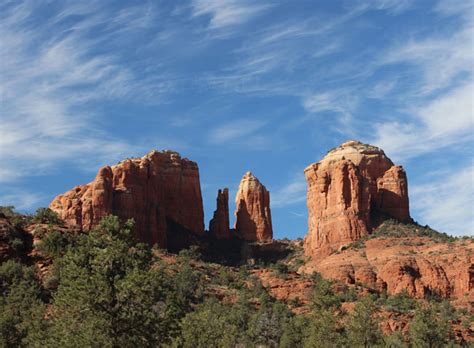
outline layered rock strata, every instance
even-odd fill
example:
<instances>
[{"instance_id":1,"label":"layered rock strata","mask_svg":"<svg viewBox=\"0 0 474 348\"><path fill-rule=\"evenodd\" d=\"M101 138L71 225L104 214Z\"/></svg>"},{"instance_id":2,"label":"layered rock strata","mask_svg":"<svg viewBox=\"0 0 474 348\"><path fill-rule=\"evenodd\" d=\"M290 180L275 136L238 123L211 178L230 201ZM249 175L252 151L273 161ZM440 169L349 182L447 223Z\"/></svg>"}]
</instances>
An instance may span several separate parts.
<instances>
[{"instance_id":1,"label":"layered rock strata","mask_svg":"<svg viewBox=\"0 0 474 348\"><path fill-rule=\"evenodd\" d=\"M127 159L112 167L108 166L102 167L93 181L89 184L78 186L56 197L51 203L49 207L59 215L67 224L75 226L87 231L94 227L106 215L113 214L125 220L131 218L135 220L135 234L141 241L166 247L167 233L172 233L174 229L183 229L202 235L204 231L204 217L198 166L195 162L189 160L172 151L152 151L141 158Z\"/></svg>"},{"instance_id":2,"label":"layered rock strata","mask_svg":"<svg viewBox=\"0 0 474 348\"><path fill-rule=\"evenodd\" d=\"M366 240L362 249L358 249L351 247L306 265L304 271L306 273L318 272L326 278L335 279L347 284L359 284L373 289L378 292L385 292L392 294L404 292L413 297L422 298L430 296L438 296L442 298L457 298L461 300L474 302L474 243L470 241L457 241L449 243L436 242L428 237L385 237Z\"/></svg>"},{"instance_id":3,"label":"layered rock strata","mask_svg":"<svg viewBox=\"0 0 474 348\"><path fill-rule=\"evenodd\" d=\"M217 200L217 206L214 212L213 217L210 221L209 226L209 232L213 235L219 239L226 239L230 238L229 216L228 193L228 188L224 188L223 190L218 190Z\"/></svg>"},{"instance_id":4,"label":"layered rock strata","mask_svg":"<svg viewBox=\"0 0 474 348\"><path fill-rule=\"evenodd\" d=\"M357 141L349 141L330 151L322 160L307 167L304 172L308 184L307 195L308 219L309 230L305 242L305 253L315 258L322 257L329 254L333 251L368 234L385 220L391 218L403 221L410 220L409 210L407 177L402 167L394 165L381 149L377 147L361 143Z\"/></svg>"},{"instance_id":5,"label":"layered rock strata","mask_svg":"<svg viewBox=\"0 0 474 348\"><path fill-rule=\"evenodd\" d=\"M267 241L272 240L273 234L270 207L270 196L269 192L251 172L247 172L242 178L236 196L236 209L235 213L236 219L235 228L238 236L247 241Z\"/></svg>"}]
</instances>

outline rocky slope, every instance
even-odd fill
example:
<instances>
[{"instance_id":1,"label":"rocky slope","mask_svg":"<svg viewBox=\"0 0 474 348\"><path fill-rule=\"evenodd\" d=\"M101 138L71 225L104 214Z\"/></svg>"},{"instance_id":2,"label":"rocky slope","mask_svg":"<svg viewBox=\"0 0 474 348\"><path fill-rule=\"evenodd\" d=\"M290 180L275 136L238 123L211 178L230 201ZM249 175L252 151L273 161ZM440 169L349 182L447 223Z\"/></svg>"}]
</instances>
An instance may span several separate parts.
<instances>
[{"instance_id":1,"label":"rocky slope","mask_svg":"<svg viewBox=\"0 0 474 348\"><path fill-rule=\"evenodd\" d=\"M198 167L196 163L185 158L181 158L178 153L171 151L152 151L141 158L127 159L112 167L106 166L100 169L95 179L89 184L78 186L63 194L56 197L50 204L50 208L57 213L67 224L79 227L83 230L89 230L99 222L102 217L111 214L118 216L122 219L134 218L135 222L135 233L140 240L163 247L167 246L167 233L182 229L198 234L204 234L204 217Z\"/></svg>"},{"instance_id":2,"label":"rocky slope","mask_svg":"<svg viewBox=\"0 0 474 348\"><path fill-rule=\"evenodd\" d=\"M236 196L236 209L235 213L236 219L235 228L238 235L243 239L249 241L265 241L272 240L273 234L270 207L270 195L265 187L251 172L247 172L242 178Z\"/></svg>"},{"instance_id":3,"label":"rocky slope","mask_svg":"<svg viewBox=\"0 0 474 348\"><path fill-rule=\"evenodd\" d=\"M309 230L305 240L305 253L315 259L321 258L345 245L367 235L383 221L388 218L393 218L403 221L410 221L407 182L406 175L402 167L394 165L381 149L355 141L349 141L330 151L322 160L307 167L304 171L308 185L307 194L308 220Z\"/></svg>"},{"instance_id":4,"label":"rocky slope","mask_svg":"<svg viewBox=\"0 0 474 348\"><path fill-rule=\"evenodd\" d=\"M346 284L360 284L367 288L380 293L385 292L392 294L404 292L413 297L422 298L430 297L447 298L454 298L469 303L474 303L474 243L469 239L455 239L440 240L444 235L416 225L406 225L389 221L381 225L372 236L351 244L342 250L334 253L316 262L310 262L303 267L303 271L309 273L316 271L321 273L325 278L336 279Z\"/></svg>"}]
</instances>

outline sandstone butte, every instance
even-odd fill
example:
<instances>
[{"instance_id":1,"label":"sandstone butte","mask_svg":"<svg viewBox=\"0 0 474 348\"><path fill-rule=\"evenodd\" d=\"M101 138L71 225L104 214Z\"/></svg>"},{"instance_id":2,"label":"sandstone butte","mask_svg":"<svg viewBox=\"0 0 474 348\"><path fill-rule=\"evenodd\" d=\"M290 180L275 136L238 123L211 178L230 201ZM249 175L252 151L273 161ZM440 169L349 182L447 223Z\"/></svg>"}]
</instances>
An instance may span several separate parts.
<instances>
[{"instance_id":1,"label":"sandstone butte","mask_svg":"<svg viewBox=\"0 0 474 348\"><path fill-rule=\"evenodd\" d=\"M410 221L407 181L406 173L401 166L395 166L382 150L374 146L363 144L357 141L349 141L330 151L322 160L307 167L304 171L307 183L308 233L305 239L305 253L314 258L323 257L344 246L367 235L387 218L392 218L402 221Z\"/></svg>"},{"instance_id":2,"label":"sandstone butte","mask_svg":"<svg viewBox=\"0 0 474 348\"><path fill-rule=\"evenodd\" d=\"M217 200L217 206L214 212L213 217L210 221L209 226L209 231L211 234L219 239L228 239L232 236L230 235L229 218L229 211L228 198L229 196L227 187L222 190L218 190Z\"/></svg>"},{"instance_id":3,"label":"sandstone butte","mask_svg":"<svg viewBox=\"0 0 474 348\"><path fill-rule=\"evenodd\" d=\"M122 219L134 218L135 222L135 234L141 241L152 244L156 243L161 247L166 247L167 239L167 234L177 230L183 230L200 235L204 233L204 217L198 166L195 162L189 160L172 151L159 152L154 150L141 158L126 159L111 167L107 166L100 168L95 179L89 184L78 186L56 197L51 203L49 207L58 214L69 226L76 226L86 231L98 224L102 217L111 214L116 215Z\"/></svg>"},{"instance_id":4,"label":"sandstone butte","mask_svg":"<svg viewBox=\"0 0 474 348\"><path fill-rule=\"evenodd\" d=\"M469 241L441 242L419 235L420 226L399 224L395 227L398 233L411 228L413 231L405 237L383 236L375 238L369 237L378 226L382 229L392 223L386 219L392 219L404 222L411 222L408 199L407 178L402 167L394 165L381 149L354 141L349 141L332 150L319 162L311 165L304 170L308 185L307 194L308 218L309 230L304 243L305 254L312 258L301 270L306 273L319 272L326 278L337 279L347 284L362 284L377 291L387 291L390 295L405 291L411 296L421 298L431 294L446 298L451 297L463 298L468 301L474 301L474 243ZM364 246L359 250L350 245L357 240Z\"/></svg>"},{"instance_id":5,"label":"sandstone butte","mask_svg":"<svg viewBox=\"0 0 474 348\"><path fill-rule=\"evenodd\" d=\"M236 218L235 227L237 235L241 238L248 241L271 241L273 237L272 225L270 207L270 196L269 192L251 172L247 172L242 178L236 196L236 209L235 214Z\"/></svg>"}]
</instances>

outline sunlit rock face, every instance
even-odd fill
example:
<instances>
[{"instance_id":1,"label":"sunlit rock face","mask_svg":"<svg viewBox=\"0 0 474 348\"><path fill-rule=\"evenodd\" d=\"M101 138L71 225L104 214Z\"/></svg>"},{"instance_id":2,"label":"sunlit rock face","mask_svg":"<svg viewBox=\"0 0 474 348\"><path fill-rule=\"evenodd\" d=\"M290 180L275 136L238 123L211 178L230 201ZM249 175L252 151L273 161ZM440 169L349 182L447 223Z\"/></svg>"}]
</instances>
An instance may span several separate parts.
<instances>
[{"instance_id":1,"label":"sunlit rock face","mask_svg":"<svg viewBox=\"0 0 474 348\"><path fill-rule=\"evenodd\" d=\"M394 165L380 148L355 141L349 141L330 151L322 160L307 167L304 172L308 186L307 191L308 223L309 230L305 240L305 253L315 258L327 255L343 246L368 234L385 220L391 218L403 221L410 220L407 181L406 175L402 167Z\"/></svg>"},{"instance_id":2,"label":"sunlit rock face","mask_svg":"<svg viewBox=\"0 0 474 348\"><path fill-rule=\"evenodd\" d=\"M189 160L172 151L152 151L141 158L127 159L112 167L106 166L100 169L95 179L89 184L78 186L56 197L50 204L50 208L58 213L60 217L70 225L74 225L86 231L94 227L106 215L113 214L124 220L132 217L135 221L135 234L141 241L166 247L167 233L173 233L173 229L184 229L197 234L204 234L204 217L198 166L195 162Z\"/></svg>"},{"instance_id":3,"label":"sunlit rock face","mask_svg":"<svg viewBox=\"0 0 474 348\"><path fill-rule=\"evenodd\" d=\"M236 219L235 228L238 236L247 241L267 241L272 240L273 234L270 207L270 195L268 191L251 172L247 172L242 178L236 196L236 209L235 213Z\"/></svg>"}]
</instances>

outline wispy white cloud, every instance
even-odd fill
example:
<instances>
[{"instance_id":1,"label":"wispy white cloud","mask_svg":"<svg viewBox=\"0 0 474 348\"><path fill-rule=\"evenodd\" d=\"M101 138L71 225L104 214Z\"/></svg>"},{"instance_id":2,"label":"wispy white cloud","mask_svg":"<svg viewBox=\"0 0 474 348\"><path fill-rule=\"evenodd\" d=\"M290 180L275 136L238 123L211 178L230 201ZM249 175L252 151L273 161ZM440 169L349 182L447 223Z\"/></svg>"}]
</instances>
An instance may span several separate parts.
<instances>
[{"instance_id":1,"label":"wispy white cloud","mask_svg":"<svg viewBox=\"0 0 474 348\"><path fill-rule=\"evenodd\" d=\"M160 86L145 80L138 82L133 71L119 63L116 56L95 51L101 46L100 38L89 36L89 30L105 24L106 36L110 39L115 30L121 30L129 22L131 28L141 25L138 16L143 19L141 10L133 9L128 13L121 11L106 23L96 5L85 6L78 4L64 7L51 17L50 21L32 25L36 8L34 3L24 2L3 7L0 28L2 43L0 48L1 110L2 120L0 127L0 157L4 165L0 173L0 181L4 182L14 180L26 175L42 174L62 161L68 160L83 164L85 157L93 162L107 157L107 162L136 151L136 147L109 135L97 125L99 115L86 107L90 103L121 98L136 99L147 95L149 89L153 88L154 93L161 93ZM72 22L66 26L62 23L67 19Z\"/></svg>"},{"instance_id":2,"label":"wispy white cloud","mask_svg":"<svg viewBox=\"0 0 474 348\"><path fill-rule=\"evenodd\" d=\"M378 99L382 99L386 97L395 89L397 82L396 80L390 80L386 81L382 81L374 85L368 92L367 96L370 98Z\"/></svg>"},{"instance_id":3,"label":"wispy white cloud","mask_svg":"<svg viewBox=\"0 0 474 348\"><path fill-rule=\"evenodd\" d=\"M468 21L472 22L474 15L473 11L474 9L474 3L470 1L458 0L441 0L436 4L435 11L445 16L459 16L463 17Z\"/></svg>"},{"instance_id":4,"label":"wispy white cloud","mask_svg":"<svg viewBox=\"0 0 474 348\"><path fill-rule=\"evenodd\" d=\"M418 83L414 83L410 93L417 93L421 95L428 95L436 91L451 86L457 79L462 78L471 74L473 69L474 53L473 47L474 41L474 28L473 23L469 23L452 35L440 37L431 37L421 40L411 40L406 44L394 48L388 51L381 60L380 65L405 63L417 67L421 72L421 78Z\"/></svg>"},{"instance_id":5,"label":"wispy white cloud","mask_svg":"<svg viewBox=\"0 0 474 348\"><path fill-rule=\"evenodd\" d=\"M201 16L205 15L209 16L209 29L220 29L244 23L248 21L269 7L269 5L263 4L257 4L253 2L230 0L194 0L192 4L193 10L193 16Z\"/></svg>"},{"instance_id":6,"label":"wispy white cloud","mask_svg":"<svg viewBox=\"0 0 474 348\"><path fill-rule=\"evenodd\" d=\"M473 213L474 205L474 166L471 164L470 166L441 175L427 184L422 184L412 187L410 191L412 209L414 209L419 213L422 224L428 223L433 228L455 235L474 235L474 217Z\"/></svg>"},{"instance_id":7,"label":"wispy white cloud","mask_svg":"<svg viewBox=\"0 0 474 348\"><path fill-rule=\"evenodd\" d=\"M395 159L400 160L418 156L426 153L430 153L448 146L473 141L474 123L474 104L473 100L474 90L474 83L468 83L448 93L421 106L412 108L413 117L410 121L403 123L396 121L392 121L375 125L375 137L371 142L381 147Z\"/></svg>"},{"instance_id":8,"label":"wispy white cloud","mask_svg":"<svg viewBox=\"0 0 474 348\"><path fill-rule=\"evenodd\" d=\"M252 135L266 124L266 122L259 120L242 120L234 121L218 126L209 132L209 141L212 143L221 144L235 141L244 137L248 137ZM248 142L248 138L246 138L246 142Z\"/></svg>"},{"instance_id":9,"label":"wispy white cloud","mask_svg":"<svg viewBox=\"0 0 474 348\"><path fill-rule=\"evenodd\" d=\"M25 212L23 211L29 211L36 206L40 202L44 199L43 195L37 192L30 192L23 190L20 188L15 188L14 190L10 189L9 191L0 195L0 206L6 206L13 205L17 211Z\"/></svg>"},{"instance_id":10,"label":"wispy white cloud","mask_svg":"<svg viewBox=\"0 0 474 348\"><path fill-rule=\"evenodd\" d=\"M271 192L271 206L274 208L280 208L289 206L306 201L306 188L307 186L303 175L299 175L286 184Z\"/></svg>"},{"instance_id":11,"label":"wispy white cloud","mask_svg":"<svg viewBox=\"0 0 474 348\"><path fill-rule=\"evenodd\" d=\"M386 11L395 15L401 14L401 13L406 11L411 8L414 4L415 3L411 0L371 0L371 1L367 3L369 4L373 7L378 10L382 10Z\"/></svg>"}]
</instances>

